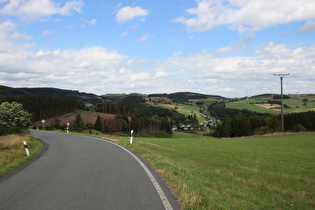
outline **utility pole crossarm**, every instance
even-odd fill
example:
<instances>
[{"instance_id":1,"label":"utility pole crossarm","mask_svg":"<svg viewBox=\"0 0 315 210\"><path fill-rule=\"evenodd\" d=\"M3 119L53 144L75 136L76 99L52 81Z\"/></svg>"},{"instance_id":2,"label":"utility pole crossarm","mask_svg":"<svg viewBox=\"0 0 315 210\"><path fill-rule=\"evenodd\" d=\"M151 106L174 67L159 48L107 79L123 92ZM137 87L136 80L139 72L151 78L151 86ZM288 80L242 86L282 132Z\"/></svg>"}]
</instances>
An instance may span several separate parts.
<instances>
[{"instance_id":1,"label":"utility pole crossarm","mask_svg":"<svg viewBox=\"0 0 315 210\"><path fill-rule=\"evenodd\" d=\"M283 73L275 74L276 73L272 74L275 76L279 76L282 77L290 75L290 73Z\"/></svg>"}]
</instances>

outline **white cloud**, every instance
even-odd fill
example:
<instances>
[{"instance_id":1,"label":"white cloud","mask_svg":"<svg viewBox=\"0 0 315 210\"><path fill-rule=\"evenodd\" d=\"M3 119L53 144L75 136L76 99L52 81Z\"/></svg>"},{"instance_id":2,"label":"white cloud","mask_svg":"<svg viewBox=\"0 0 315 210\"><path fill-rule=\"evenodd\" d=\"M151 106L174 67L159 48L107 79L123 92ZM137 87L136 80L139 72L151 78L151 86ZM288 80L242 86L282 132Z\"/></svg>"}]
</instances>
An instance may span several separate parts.
<instances>
[{"instance_id":1,"label":"white cloud","mask_svg":"<svg viewBox=\"0 0 315 210\"><path fill-rule=\"evenodd\" d=\"M91 19L93 20L89 21L89 24L94 25L95 25L97 21L95 20L97 19Z\"/></svg>"},{"instance_id":2,"label":"white cloud","mask_svg":"<svg viewBox=\"0 0 315 210\"><path fill-rule=\"evenodd\" d=\"M89 20L87 19L81 18L81 20L82 20L86 23L90 25L95 25L97 21L96 19Z\"/></svg>"},{"instance_id":3,"label":"white cloud","mask_svg":"<svg viewBox=\"0 0 315 210\"><path fill-rule=\"evenodd\" d=\"M298 34L300 35L314 31L315 31L315 22L313 21L307 21L299 30Z\"/></svg>"},{"instance_id":4,"label":"white cloud","mask_svg":"<svg viewBox=\"0 0 315 210\"><path fill-rule=\"evenodd\" d=\"M143 36L137 39L137 41L144 41L148 39L149 37L149 35L144 35L146 36Z\"/></svg>"},{"instance_id":5,"label":"white cloud","mask_svg":"<svg viewBox=\"0 0 315 210\"><path fill-rule=\"evenodd\" d=\"M71 13L72 11L79 12L81 11L81 8L84 4L82 0L76 0L68 2L66 2L62 7L60 4L56 3L51 0L17 0L13 1L9 1L3 8L0 8L0 13L1 15L5 15L16 16L22 19L33 20L35 20L43 17L50 16L56 14L63 15L67 15Z\"/></svg>"},{"instance_id":6,"label":"white cloud","mask_svg":"<svg viewBox=\"0 0 315 210\"><path fill-rule=\"evenodd\" d=\"M125 33L124 31L121 35L121 37L125 37L128 33L127 30Z\"/></svg>"},{"instance_id":7,"label":"white cloud","mask_svg":"<svg viewBox=\"0 0 315 210\"><path fill-rule=\"evenodd\" d=\"M182 52L180 51L178 52L174 52L173 55L174 57L178 57L178 56L182 55Z\"/></svg>"},{"instance_id":8,"label":"white cloud","mask_svg":"<svg viewBox=\"0 0 315 210\"><path fill-rule=\"evenodd\" d=\"M127 6L122 8L117 12L116 16L116 20L121 23L124 23L137 17L142 17L138 20L142 21L146 20L143 18L148 15L149 15L150 11L137 6L138 7L136 7Z\"/></svg>"},{"instance_id":9,"label":"white cloud","mask_svg":"<svg viewBox=\"0 0 315 210\"><path fill-rule=\"evenodd\" d=\"M52 35L58 33L55 31L45 30L42 34L43 36L48 35Z\"/></svg>"},{"instance_id":10,"label":"white cloud","mask_svg":"<svg viewBox=\"0 0 315 210\"><path fill-rule=\"evenodd\" d=\"M226 53L231 52L235 49L233 47L229 45L229 46L224 47L217 49L216 48L216 52L222 53Z\"/></svg>"},{"instance_id":11,"label":"white cloud","mask_svg":"<svg viewBox=\"0 0 315 210\"><path fill-rule=\"evenodd\" d=\"M0 55L1 57L1 53L9 52L13 52L17 50L22 50L31 48L35 45L32 43L25 43L25 41L28 41L33 39L33 37L16 31L16 24L15 24L10 21L6 21L1 23L0 24Z\"/></svg>"},{"instance_id":12,"label":"white cloud","mask_svg":"<svg viewBox=\"0 0 315 210\"><path fill-rule=\"evenodd\" d=\"M311 0L295 1L297 0L273 0L271 1L259 0L196 0L198 6L195 8L186 9L186 11L191 17L178 17L172 21L179 22L185 25L188 31L207 31L220 26L226 25L233 30L237 30L242 33L246 31L257 31L273 25L294 22L310 20L315 18L315 1Z\"/></svg>"},{"instance_id":13,"label":"white cloud","mask_svg":"<svg viewBox=\"0 0 315 210\"><path fill-rule=\"evenodd\" d=\"M16 25L10 21L9 20L1 23L0 24L0 32L2 33L14 30L16 27Z\"/></svg>"}]
</instances>

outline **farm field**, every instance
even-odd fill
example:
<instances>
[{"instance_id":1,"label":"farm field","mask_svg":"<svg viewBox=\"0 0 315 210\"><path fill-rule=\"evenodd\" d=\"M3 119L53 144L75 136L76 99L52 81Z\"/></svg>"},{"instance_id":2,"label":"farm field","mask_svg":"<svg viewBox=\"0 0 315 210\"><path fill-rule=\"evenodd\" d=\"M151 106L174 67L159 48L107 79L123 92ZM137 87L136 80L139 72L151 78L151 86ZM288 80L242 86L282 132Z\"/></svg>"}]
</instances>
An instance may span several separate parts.
<instances>
[{"instance_id":1,"label":"farm field","mask_svg":"<svg viewBox=\"0 0 315 210\"><path fill-rule=\"evenodd\" d=\"M176 109L176 111L185 115L186 116L196 114L196 116L198 120L200 123L203 122L207 123L204 118L205 115L201 113L200 112L200 107L195 104L196 101L202 102L204 103L203 107L207 109L207 106L211 104L213 102L219 100L217 99L210 98L206 99L202 99L190 100L189 104L176 103L172 103L172 100L169 99L164 97L152 97L150 102L149 103L147 98L147 104L148 104L164 108L175 109Z\"/></svg>"},{"instance_id":2,"label":"farm field","mask_svg":"<svg viewBox=\"0 0 315 210\"><path fill-rule=\"evenodd\" d=\"M253 104L249 104L247 100L240 100L242 101L238 101L226 103L226 108L235 109L240 109L238 110L246 109L254 112L261 113L269 113L274 114L276 115L281 113L281 109L270 109L266 108ZM286 110L285 111L286 113Z\"/></svg>"},{"instance_id":3,"label":"farm field","mask_svg":"<svg viewBox=\"0 0 315 210\"><path fill-rule=\"evenodd\" d=\"M169 139L155 138L135 138L130 146L128 137L109 137L118 143L131 149L153 165L176 195L183 209L229 209L233 208L242 209L285 209L289 208L300 209L315 209L315 135L297 136L289 136L248 139L214 139L201 137L194 135L174 132L173 137Z\"/></svg>"},{"instance_id":4,"label":"farm field","mask_svg":"<svg viewBox=\"0 0 315 210\"><path fill-rule=\"evenodd\" d=\"M200 108L197 106L193 104L189 105L185 104L178 104L172 103L174 104L161 104L155 105L164 108L168 108L175 109L173 108L177 107L176 111L185 115L185 116L192 115L196 114L196 116L199 122L204 122L204 120L203 115L199 112Z\"/></svg>"},{"instance_id":5,"label":"farm field","mask_svg":"<svg viewBox=\"0 0 315 210\"><path fill-rule=\"evenodd\" d=\"M247 109L251 111L255 111L259 113L263 113L280 114L281 112L281 106L272 106L268 103L267 105L268 99L249 99L249 101L245 100L238 101L226 103L226 108L239 109ZM285 99L283 100L283 104L287 105L289 107L284 109L284 112L287 113L299 112L310 111L315 110L315 99L313 98L308 98L308 100L305 106L305 103L301 101L303 100L299 100L292 98L290 99ZM265 104L252 104L257 102L260 103L265 102ZM276 100L280 102L282 100ZM251 104L248 103L253 103Z\"/></svg>"}]
</instances>

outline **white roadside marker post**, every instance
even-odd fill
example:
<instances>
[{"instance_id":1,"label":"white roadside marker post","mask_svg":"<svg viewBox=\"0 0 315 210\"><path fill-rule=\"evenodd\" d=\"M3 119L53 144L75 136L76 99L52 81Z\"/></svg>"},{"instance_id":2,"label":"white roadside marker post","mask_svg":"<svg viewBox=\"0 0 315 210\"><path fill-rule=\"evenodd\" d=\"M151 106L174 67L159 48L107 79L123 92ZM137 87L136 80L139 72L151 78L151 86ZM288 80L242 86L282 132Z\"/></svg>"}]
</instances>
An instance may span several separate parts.
<instances>
[{"instance_id":1,"label":"white roadside marker post","mask_svg":"<svg viewBox=\"0 0 315 210\"><path fill-rule=\"evenodd\" d=\"M28 147L26 141L23 141L23 142L27 156L29 156L30 155Z\"/></svg>"},{"instance_id":2,"label":"white roadside marker post","mask_svg":"<svg viewBox=\"0 0 315 210\"><path fill-rule=\"evenodd\" d=\"M130 145L131 143L132 145L133 137L133 130L131 130Z\"/></svg>"},{"instance_id":3,"label":"white roadside marker post","mask_svg":"<svg viewBox=\"0 0 315 210\"><path fill-rule=\"evenodd\" d=\"M70 123L68 121L67 126L67 133L69 133L69 129Z\"/></svg>"}]
</instances>

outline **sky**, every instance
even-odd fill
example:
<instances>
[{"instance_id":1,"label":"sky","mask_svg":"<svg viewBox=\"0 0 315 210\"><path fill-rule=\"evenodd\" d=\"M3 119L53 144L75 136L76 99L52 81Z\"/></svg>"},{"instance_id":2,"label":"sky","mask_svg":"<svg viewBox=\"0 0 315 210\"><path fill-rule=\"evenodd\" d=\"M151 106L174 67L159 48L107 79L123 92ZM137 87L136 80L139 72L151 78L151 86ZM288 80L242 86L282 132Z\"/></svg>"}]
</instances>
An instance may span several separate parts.
<instances>
[{"instance_id":1,"label":"sky","mask_svg":"<svg viewBox=\"0 0 315 210\"><path fill-rule=\"evenodd\" d=\"M139 93L146 94L157 93L192 92L229 97L241 97L269 93L280 93L280 77L273 74L291 73L283 78L284 94L292 94L315 93L315 0L158 0L109 0L0 0L0 85L15 87L50 87L73 90L101 95L115 93Z\"/></svg>"}]
</instances>

